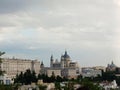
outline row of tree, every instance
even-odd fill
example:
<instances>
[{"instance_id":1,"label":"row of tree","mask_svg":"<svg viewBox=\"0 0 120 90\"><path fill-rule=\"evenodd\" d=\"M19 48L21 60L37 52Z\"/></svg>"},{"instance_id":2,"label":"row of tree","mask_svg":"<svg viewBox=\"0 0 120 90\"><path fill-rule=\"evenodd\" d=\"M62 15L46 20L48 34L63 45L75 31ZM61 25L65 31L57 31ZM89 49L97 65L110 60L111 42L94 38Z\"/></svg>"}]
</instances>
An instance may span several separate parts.
<instances>
[{"instance_id":1,"label":"row of tree","mask_svg":"<svg viewBox=\"0 0 120 90\"><path fill-rule=\"evenodd\" d=\"M16 77L14 81L16 83L26 84L30 84L32 82L37 82L37 78L35 72L33 70L31 73L31 70L26 70L26 72L25 73L21 72L18 76L17 74Z\"/></svg>"},{"instance_id":2,"label":"row of tree","mask_svg":"<svg viewBox=\"0 0 120 90\"><path fill-rule=\"evenodd\" d=\"M20 74L16 76L15 83L27 84L26 85L33 83L31 82L33 82L37 83L37 79L38 80L42 79L43 81L43 82L47 83L54 82L55 84L55 86L56 90L61 90L62 86L61 88L60 82L66 81L69 83L63 87L64 89L65 90L74 90L73 84L74 85L76 83L82 85L82 88L88 88L84 90L103 90L98 84L94 84L94 83L90 81L95 81L95 78L93 78L93 80L90 78L82 78L82 76L78 76L77 79L68 79L64 77L63 78L59 76L55 76L55 75L56 74L52 73L51 77L48 77L48 76L44 74L38 74L40 75L36 76L35 72L30 70L26 70L26 71L25 73L21 72ZM39 88L47 88L42 86L41 86ZM43 90L45 89L41 89Z\"/></svg>"},{"instance_id":3,"label":"row of tree","mask_svg":"<svg viewBox=\"0 0 120 90\"><path fill-rule=\"evenodd\" d=\"M27 84L25 85L30 84L33 82L35 82L35 83L39 80L43 80L43 82L47 83L54 82L58 82L67 81L68 79L64 77L63 78L59 76L55 76L55 75L56 74L52 73L51 77L47 77L49 76L44 74L39 74L37 77L35 72L28 69L28 71L27 69L25 73L21 72L18 76L17 74L16 77L14 81L16 83Z\"/></svg>"},{"instance_id":4,"label":"row of tree","mask_svg":"<svg viewBox=\"0 0 120 90\"><path fill-rule=\"evenodd\" d=\"M86 85L86 83L86 82L91 81L92 82L96 82L94 83L98 82L98 83L102 81L107 81L105 80L110 81L116 80L119 85L120 83L120 77L117 77L115 74L115 72L102 72L102 76L98 75L98 77L92 77L86 78L82 78L82 76L78 76L77 79L68 79L64 77L57 76L56 77L54 73L52 73L51 77L48 77L48 76L44 74L38 74L40 75L36 76L35 72L30 70L26 70L26 72L25 73L21 72L20 74L16 76L15 83L27 84L31 84L31 82L35 82L36 84L37 81L42 79L44 81L42 82L48 83L53 82L57 83L65 81L70 81L75 82ZM89 81L84 81L87 80ZM81 83L84 82L85 82L85 83Z\"/></svg>"}]
</instances>

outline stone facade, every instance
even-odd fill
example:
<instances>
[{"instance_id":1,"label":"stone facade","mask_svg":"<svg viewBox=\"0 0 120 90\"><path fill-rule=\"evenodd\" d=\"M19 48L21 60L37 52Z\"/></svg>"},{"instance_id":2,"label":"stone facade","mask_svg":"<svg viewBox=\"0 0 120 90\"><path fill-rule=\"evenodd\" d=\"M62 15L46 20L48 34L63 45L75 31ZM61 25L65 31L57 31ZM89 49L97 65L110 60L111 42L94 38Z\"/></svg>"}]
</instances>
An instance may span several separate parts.
<instances>
[{"instance_id":1,"label":"stone facade","mask_svg":"<svg viewBox=\"0 0 120 90\"><path fill-rule=\"evenodd\" d=\"M61 76L61 70L59 69L48 69L47 72L48 77L52 76L53 73L55 76Z\"/></svg>"},{"instance_id":2,"label":"stone facade","mask_svg":"<svg viewBox=\"0 0 120 90\"><path fill-rule=\"evenodd\" d=\"M6 74L12 78L13 78L18 74L20 74L20 72L24 72L28 69L30 69L32 71L33 69L36 73L37 75L40 71L40 61L36 60L32 60L18 59L13 58L11 59L7 58L3 58L2 61L1 68L3 72L4 70Z\"/></svg>"},{"instance_id":3,"label":"stone facade","mask_svg":"<svg viewBox=\"0 0 120 90\"><path fill-rule=\"evenodd\" d=\"M78 66L77 62L72 62L72 59L71 61L69 54L68 56L67 51L65 51L65 54L61 56L61 58L60 62L56 59L55 61L52 54L52 57L51 55L50 62L50 67L53 68L74 68L78 67Z\"/></svg>"},{"instance_id":4,"label":"stone facade","mask_svg":"<svg viewBox=\"0 0 120 90\"><path fill-rule=\"evenodd\" d=\"M51 56L50 61L50 67L44 67L44 65L45 64L41 63L41 73L47 74L49 76L53 75L52 74L53 71L56 76L58 75L62 77L72 78L76 78L80 73L79 67L77 62L73 62L70 57L67 53L67 51L65 51L65 54L61 56L61 57L60 61L56 60L58 59L54 60L53 55Z\"/></svg>"}]
</instances>

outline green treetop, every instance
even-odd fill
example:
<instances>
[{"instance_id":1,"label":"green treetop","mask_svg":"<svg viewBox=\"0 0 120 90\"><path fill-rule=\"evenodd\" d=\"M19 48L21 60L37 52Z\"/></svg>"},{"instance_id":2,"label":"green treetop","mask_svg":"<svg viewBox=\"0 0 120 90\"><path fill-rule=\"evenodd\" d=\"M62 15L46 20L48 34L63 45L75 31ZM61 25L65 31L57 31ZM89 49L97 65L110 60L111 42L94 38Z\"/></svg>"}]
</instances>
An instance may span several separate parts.
<instances>
[{"instance_id":1,"label":"green treetop","mask_svg":"<svg viewBox=\"0 0 120 90\"><path fill-rule=\"evenodd\" d=\"M1 66L2 60L1 56L4 54L5 54L5 52L1 52L0 50L0 75L3 75L4 71L1 70Z\"/></svg>"}]
</instances>

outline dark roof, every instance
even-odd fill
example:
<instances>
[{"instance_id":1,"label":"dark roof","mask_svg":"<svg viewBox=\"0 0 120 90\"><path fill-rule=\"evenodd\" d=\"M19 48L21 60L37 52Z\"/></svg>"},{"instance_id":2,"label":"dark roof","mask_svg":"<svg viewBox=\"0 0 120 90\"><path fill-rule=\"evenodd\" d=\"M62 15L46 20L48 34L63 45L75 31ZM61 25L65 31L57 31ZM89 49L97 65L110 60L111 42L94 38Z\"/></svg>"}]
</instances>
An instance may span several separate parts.
<instances>
[{"instance_id":1,"label":"dark roof","mask_svg":"<svg viewBox=\"0 0 120 90\"><path fill-rule=\"evenodd\" d=\"M62 56L65 58L70 58L70 57L67 53L67 51L64 52L66 53Z\"/></svg>"},{"instance_id":2,"label":"dark roof","mask_svg":"<svg viewBox=\"0 0 120 90\"><path fill-rule=\"evenodd\" d=\"M114 61L112 61L110 66L112 67L116 67L116 65L112 62Z\"/></svg>"}]
</instances>

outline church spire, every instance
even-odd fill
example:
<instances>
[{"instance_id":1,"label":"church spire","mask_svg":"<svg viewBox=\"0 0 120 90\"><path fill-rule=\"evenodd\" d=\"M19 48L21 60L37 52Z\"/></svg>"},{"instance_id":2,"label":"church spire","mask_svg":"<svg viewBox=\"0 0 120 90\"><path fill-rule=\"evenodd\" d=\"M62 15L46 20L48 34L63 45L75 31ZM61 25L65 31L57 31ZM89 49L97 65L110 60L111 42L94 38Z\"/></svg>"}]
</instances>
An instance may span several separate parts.
<instances>
[{"instance_id":1,"label":"church spire","mask_svg":"<svg viewBox=\"0 0 120 90\"><path fill-rule=\"evenodd\" d=\"M41 63L41 68L45 67L44 66L43 60Z\"/></svg>"},{"instance_id":2,"label":"church spire","mask_svg":"<svg viewBox=\"0 0 120 90\"><path fill-rule=\"evenodd\" d=\"M51 55L50 62L50 67L53 67L54 59L53 60L53 55Z\"/></svg>"},{"instance_id":3,"label":"church spire","mask_svg":"<svg viewBox=\"0 0 120 90\"><path fill-rule=\"evenodd\" d=\"M51 59L50 57L51 61L55 60L53 58L53 55L51 55Z\"/></svg>"},{"instance_id":4,"label":"church spire","mask_svg":"<svg viewBox=\"0 0 120 90\"><path fill-rule=\"evenodd\" d=\"M65 50L65 55L67 55L67 50Z\"/></svg>"},{"instance_id":5,"label":"church spire","mask_svg":"<svg viewBox=\"0 0 120 90\"><path fill-rule=\"evenodd\" d=\"M111 64L114 64L112 60Z\"/></svg>"}]
</instances>

